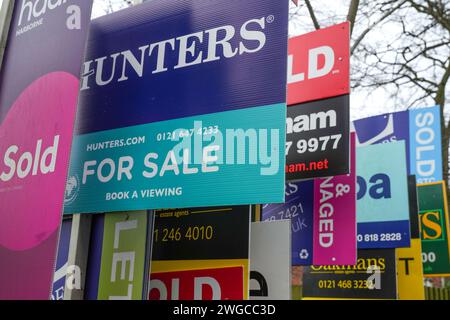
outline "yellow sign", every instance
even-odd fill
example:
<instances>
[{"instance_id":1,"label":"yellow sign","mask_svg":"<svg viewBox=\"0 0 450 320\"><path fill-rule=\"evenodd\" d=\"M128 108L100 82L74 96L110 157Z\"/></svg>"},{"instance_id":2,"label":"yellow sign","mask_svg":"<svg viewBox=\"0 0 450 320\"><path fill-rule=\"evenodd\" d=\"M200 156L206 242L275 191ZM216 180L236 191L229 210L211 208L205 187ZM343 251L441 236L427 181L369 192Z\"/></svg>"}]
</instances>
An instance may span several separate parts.
<instances>
[{"instance_id":1,"label":"yellow sign","mask_svg":"<svg viewBox=\"0 0 450 320\"><path fill-rule=\"evenodd\" d=\"M425 300L424 286L423 282L424 280L422 258L421 253L422 251L420 239L411 239L411 247L407 248L400 248L396 249L397 257L398 290L398 300Z\"/></svg>"}]
</instances>

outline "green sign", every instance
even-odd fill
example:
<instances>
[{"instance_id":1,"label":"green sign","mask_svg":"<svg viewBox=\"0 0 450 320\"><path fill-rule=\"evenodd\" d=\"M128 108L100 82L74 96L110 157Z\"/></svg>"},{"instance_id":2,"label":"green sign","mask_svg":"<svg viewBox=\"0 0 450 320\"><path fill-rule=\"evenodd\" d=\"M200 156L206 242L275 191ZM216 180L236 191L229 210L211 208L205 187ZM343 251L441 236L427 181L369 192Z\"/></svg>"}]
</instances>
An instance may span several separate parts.
<instances>
[{"instance_id":1,"label":"green sign","mask_svg":"<svg viewBox=\"0 0 450 320\"><path fill-rule=\"evenodd\" d=\"M103 244L98 295L98 300L142 300L143 292L145 260L145 252L147 236L147 212L140 212L138 213L113 213L105 214Z\"/></svg>"},{"instance_id":2,"label":"green sign","mask_svg":"<svg viewBox=\"0 0 450 320\"><path fill-rule=\"evenodd\" d=\"M446 190L444 180L439 182L418 185L418 195L421 239L422 241L422 255L423 267L425 276L443 276L450 275L450 257L449 234L449 222Z\"/></svg>"}]
</instances>

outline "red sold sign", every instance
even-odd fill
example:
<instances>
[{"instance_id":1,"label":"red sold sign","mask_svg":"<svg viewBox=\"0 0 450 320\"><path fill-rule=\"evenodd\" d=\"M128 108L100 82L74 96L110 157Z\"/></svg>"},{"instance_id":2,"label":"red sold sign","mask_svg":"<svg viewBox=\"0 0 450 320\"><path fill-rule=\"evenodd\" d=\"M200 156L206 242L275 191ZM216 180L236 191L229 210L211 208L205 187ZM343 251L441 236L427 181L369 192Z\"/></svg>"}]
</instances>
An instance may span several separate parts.
<instances>
[{"instance_id":1,"label":"red sold sign","mask_svg":"<svg viewBox=\"0 0 450 320\"><path fill-rule=\"evenodd\" d=\"M196 270L156 273L151 273L149 300L241 300L244 298L243 291L243 267L226 267L228 268Z\"/></svg>"},{"instance_id":2,"label":"red sold sign","mask_svg":"<svg viewBox=\"0 0 450 320\"><path fill-rule=\"evenodd\" d=\"M350 92L350 85L349 72L350 64L349 60L350 54L349 45L350 43L349 22L345 22L328 28L315 31L307 34L292 38L289 41L288 72L288 105L298 104L303 102L317 100L347 94Z\"/></svg>"}]
</instances>

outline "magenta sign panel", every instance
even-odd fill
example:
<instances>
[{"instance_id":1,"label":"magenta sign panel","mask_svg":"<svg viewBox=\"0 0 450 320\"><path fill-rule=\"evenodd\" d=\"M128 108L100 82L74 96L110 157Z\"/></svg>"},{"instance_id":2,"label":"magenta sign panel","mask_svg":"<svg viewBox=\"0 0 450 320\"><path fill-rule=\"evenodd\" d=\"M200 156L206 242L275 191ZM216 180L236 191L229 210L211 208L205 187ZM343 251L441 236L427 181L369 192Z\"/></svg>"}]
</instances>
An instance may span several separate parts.
<instances>
[{"instance_id":1,"label":"magenta sign panel","mask_svg":"<svg viewBox=\"0 0 450 320\"><path fill-rule=\"evenodd\" d=\"M351 167L350 174L325 178L316 179L314 182L314 198L313 249L314 253L313 262L314 265L352 265L356 263L357 256L356 223L356 171L355 136L352 132L351 139Z\"/></svg>"},{"instance_id":2,"label":"magenta sign panel","mask_svg":"<svg viewBox=\"0 0 450 320\"><path fill-rule=\"evenodd\" d=\"M91 11L92 2L83 0L53 1L19 0L15 4L3 67L0 76L0 299L49 299L51 290L62 211L79 85L79 77Z\"/></svg>"}]
</instances>

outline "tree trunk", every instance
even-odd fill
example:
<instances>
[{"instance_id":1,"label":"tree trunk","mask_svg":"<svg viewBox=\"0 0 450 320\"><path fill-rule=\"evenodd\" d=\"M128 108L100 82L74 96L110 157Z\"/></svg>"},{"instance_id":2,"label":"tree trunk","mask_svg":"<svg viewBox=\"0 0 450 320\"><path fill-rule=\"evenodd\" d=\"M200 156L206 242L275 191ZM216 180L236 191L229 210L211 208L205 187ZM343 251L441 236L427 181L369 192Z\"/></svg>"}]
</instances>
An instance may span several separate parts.
<instances>
[{"instance_id":1,"label":"tree trunk","mask_svg":"<svg viewBox=\"0 0 450 320\"><path fill-rule=\"evenodd\" d=\"M349 9L347 16L347 21L351 22L350 23L350 35L352 35L355 22L359 7L360 0L352 0L350 4Z\"/></svg>"}]
</instances>

